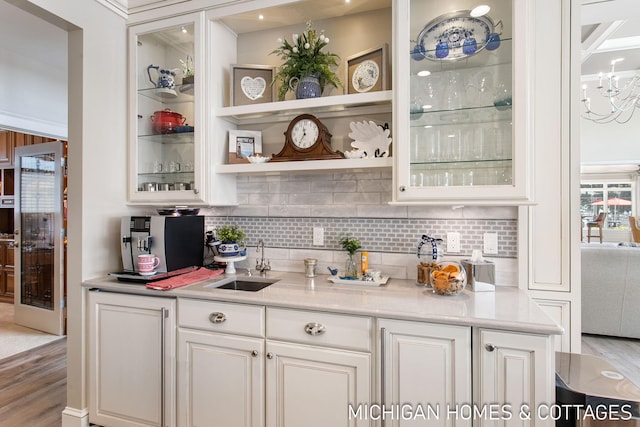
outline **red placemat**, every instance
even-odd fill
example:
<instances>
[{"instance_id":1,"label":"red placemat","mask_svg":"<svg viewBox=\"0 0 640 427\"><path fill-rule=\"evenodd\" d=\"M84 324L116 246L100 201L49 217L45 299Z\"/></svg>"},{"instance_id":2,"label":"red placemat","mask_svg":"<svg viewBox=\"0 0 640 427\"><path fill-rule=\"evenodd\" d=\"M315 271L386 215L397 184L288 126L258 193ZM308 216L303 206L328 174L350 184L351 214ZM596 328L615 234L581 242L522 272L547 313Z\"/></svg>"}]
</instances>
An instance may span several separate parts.
<instances>
[{"instance_id":1,"label":"red placemat","mask_svg":"<svg viewBox=\"0 0 640 427\"><path fill-rule=\"evenodd\" d=\"M223 269L212 270L202 267L198 269L198 270L181 275L158 281L146 284L146 287L150 289L161 290L169 290L188 285L215 277L222 275L224 271Z\"/></svg>"}]
</instances>

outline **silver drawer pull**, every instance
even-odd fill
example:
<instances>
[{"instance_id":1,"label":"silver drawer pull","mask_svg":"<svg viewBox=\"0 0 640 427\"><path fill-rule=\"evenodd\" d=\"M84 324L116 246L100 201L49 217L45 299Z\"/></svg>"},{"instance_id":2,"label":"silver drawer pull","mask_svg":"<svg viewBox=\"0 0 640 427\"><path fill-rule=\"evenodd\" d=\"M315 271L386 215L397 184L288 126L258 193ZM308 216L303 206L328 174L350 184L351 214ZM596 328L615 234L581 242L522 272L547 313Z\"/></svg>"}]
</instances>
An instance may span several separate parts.
<instances>
[{"instance_id":1,"label":"silver drawer pull","mask_svg":"<svg viewBox=\"0 0 640 427\"><path fill-rule=\"evenodd\" d=\"M226 319L226 317L224 313L220 312L214 312L210 314L209 319L211 323L215 323L218 324L223 323Z\"/></svg>"},{"instance_id":2,"label":"silver drawer pull","mask_svg":"<svg viewBox=\"0 0 640 427\"><path fill-rule=\"evenodd\" d=\"M306 324L304 328L305 332L313 336L318 335L324 333L326 329L325 326L316 322L311 322L307 324Z\"/></svg>"},{"instance_id":3,"label":"silver drawer pull","mask_svg":"<svg viewBox=\"0 0 640 427\"><path fill-rule=\"evenodd\" d=\"M492 352L497 349L497 346L496 346L492 344L486 344L485 347L486 351L491 352Z\"/></svg>"}]
</instances>

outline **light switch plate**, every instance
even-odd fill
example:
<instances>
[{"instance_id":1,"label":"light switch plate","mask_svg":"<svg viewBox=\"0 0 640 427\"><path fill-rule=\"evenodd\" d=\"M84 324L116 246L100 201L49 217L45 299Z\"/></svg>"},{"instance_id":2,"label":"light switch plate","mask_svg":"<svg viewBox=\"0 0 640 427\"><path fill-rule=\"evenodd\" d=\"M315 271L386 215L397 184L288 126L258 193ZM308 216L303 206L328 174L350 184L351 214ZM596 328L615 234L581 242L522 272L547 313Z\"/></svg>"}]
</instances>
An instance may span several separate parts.
<instances>
[{"instance_id":1,"label":"light switch plate","mask_svg":"<svg viewBox=\"0 0 640 427\"><path fill-rule=\"evenodd\" d=\"M491 232L489 233L484 233L484 245L483 252L486 254L491 254L498 255L498 233Z\"/></svg>"},{"instance_id":2,"label":"light switch plate","mask_svg":"<svg viewBox=\"0 0 640 427\"><path fill-rule=\"evenodd\" d=\"M313 243L312 241L313 246L324 246L324 228L322 227L313 227Z\"/></svg>"},{"instance_id":3,"label":"light switch plate","mask_svg":"<svg viewBox=\"0 0 640 427\"><path fill-rule=\"evenodd\" d=\"M451 253L459 253L460 251L460 233L458 232L448 232L447 235L447 247L446 252Z\"/></svg>"}]
</instances>

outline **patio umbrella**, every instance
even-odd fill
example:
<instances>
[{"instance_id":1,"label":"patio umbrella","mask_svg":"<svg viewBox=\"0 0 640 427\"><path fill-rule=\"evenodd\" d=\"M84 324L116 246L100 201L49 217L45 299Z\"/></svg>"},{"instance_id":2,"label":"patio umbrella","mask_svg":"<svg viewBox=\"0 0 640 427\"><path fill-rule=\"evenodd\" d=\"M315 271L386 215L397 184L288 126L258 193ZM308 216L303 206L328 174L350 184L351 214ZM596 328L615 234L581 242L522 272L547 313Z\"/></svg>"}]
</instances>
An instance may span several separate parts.
<instances>
[{"instance_id":1,"label":"patio umbrella","mask_svg":"<svg viewBox=\"0 0 640 427\"><path fill-rule=\"evenodd\" d=\"M610 206L628 206L632 205L632 202L628 200L620 198L611 198L607 200L607 205ZM604 201L602 200L598 200L591 203L589 204L596 206L600 206L604 205Z\"/></svg>"},{"instance_id":2,"label":"patio umbrella","mask_svg":"<svg viewBox=\"0 0 640 427\"><path fill-rule=\"evenodd\" d=\"M609 206L613 206L614 208L613 215L615 220L617 213L617 206L629 206L633 203L629 200L624 199L620 198L611 198L607 200L607 205ZM596 206L600 206L604 205L604 200L598 200L593 202L590 204Z\"/></svg>"}]
</instances>

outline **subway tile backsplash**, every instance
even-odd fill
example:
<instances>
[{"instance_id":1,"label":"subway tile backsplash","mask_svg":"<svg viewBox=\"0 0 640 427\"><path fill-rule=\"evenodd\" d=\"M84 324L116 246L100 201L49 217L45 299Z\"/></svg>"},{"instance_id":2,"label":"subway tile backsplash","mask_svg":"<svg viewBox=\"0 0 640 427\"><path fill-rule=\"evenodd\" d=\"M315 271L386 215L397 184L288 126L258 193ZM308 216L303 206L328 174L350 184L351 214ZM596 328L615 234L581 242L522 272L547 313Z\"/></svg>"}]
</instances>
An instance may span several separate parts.
<instances>
[{"instance_id":1,"label":"subway tile backsplash","mask_svg":"<svg viewBox=\"0 0 640 427\"><path fill-rule=\"evenodd\" d=\"M446 232L460 232L461 253L452 254L444 254L453 257L468 257L474 249L482 249L484 232L497 232L499 253L490 259L496 260L497 274L500 278L500 263L506 267L505 281L513 282L517 274L513 268L517 255L517 209L512 207L455 207L403 206L389 205L392 188L392 177L390 171L368 172L340 172L332 174L301 174L297 173L265 176L241 176L237 177L238 206L206 209L200 211L206 216L205 225L209 230L225 224L238 224L248 235L248 246L255 247L259 239L264 239L274 262L286 270L293 268L302 272L301 254L327 260L326 264L335 263L344 258L344 252L339 245L340 235L348 234L361 240L363 250L369 251L373 260L395 260L393 265L385 265L397 275L410 278L415 277L416 245L423 233L446 240ZM312 239L313 227L324 227L324 245L314 247Z\"/></svg>"}]
</instances>

